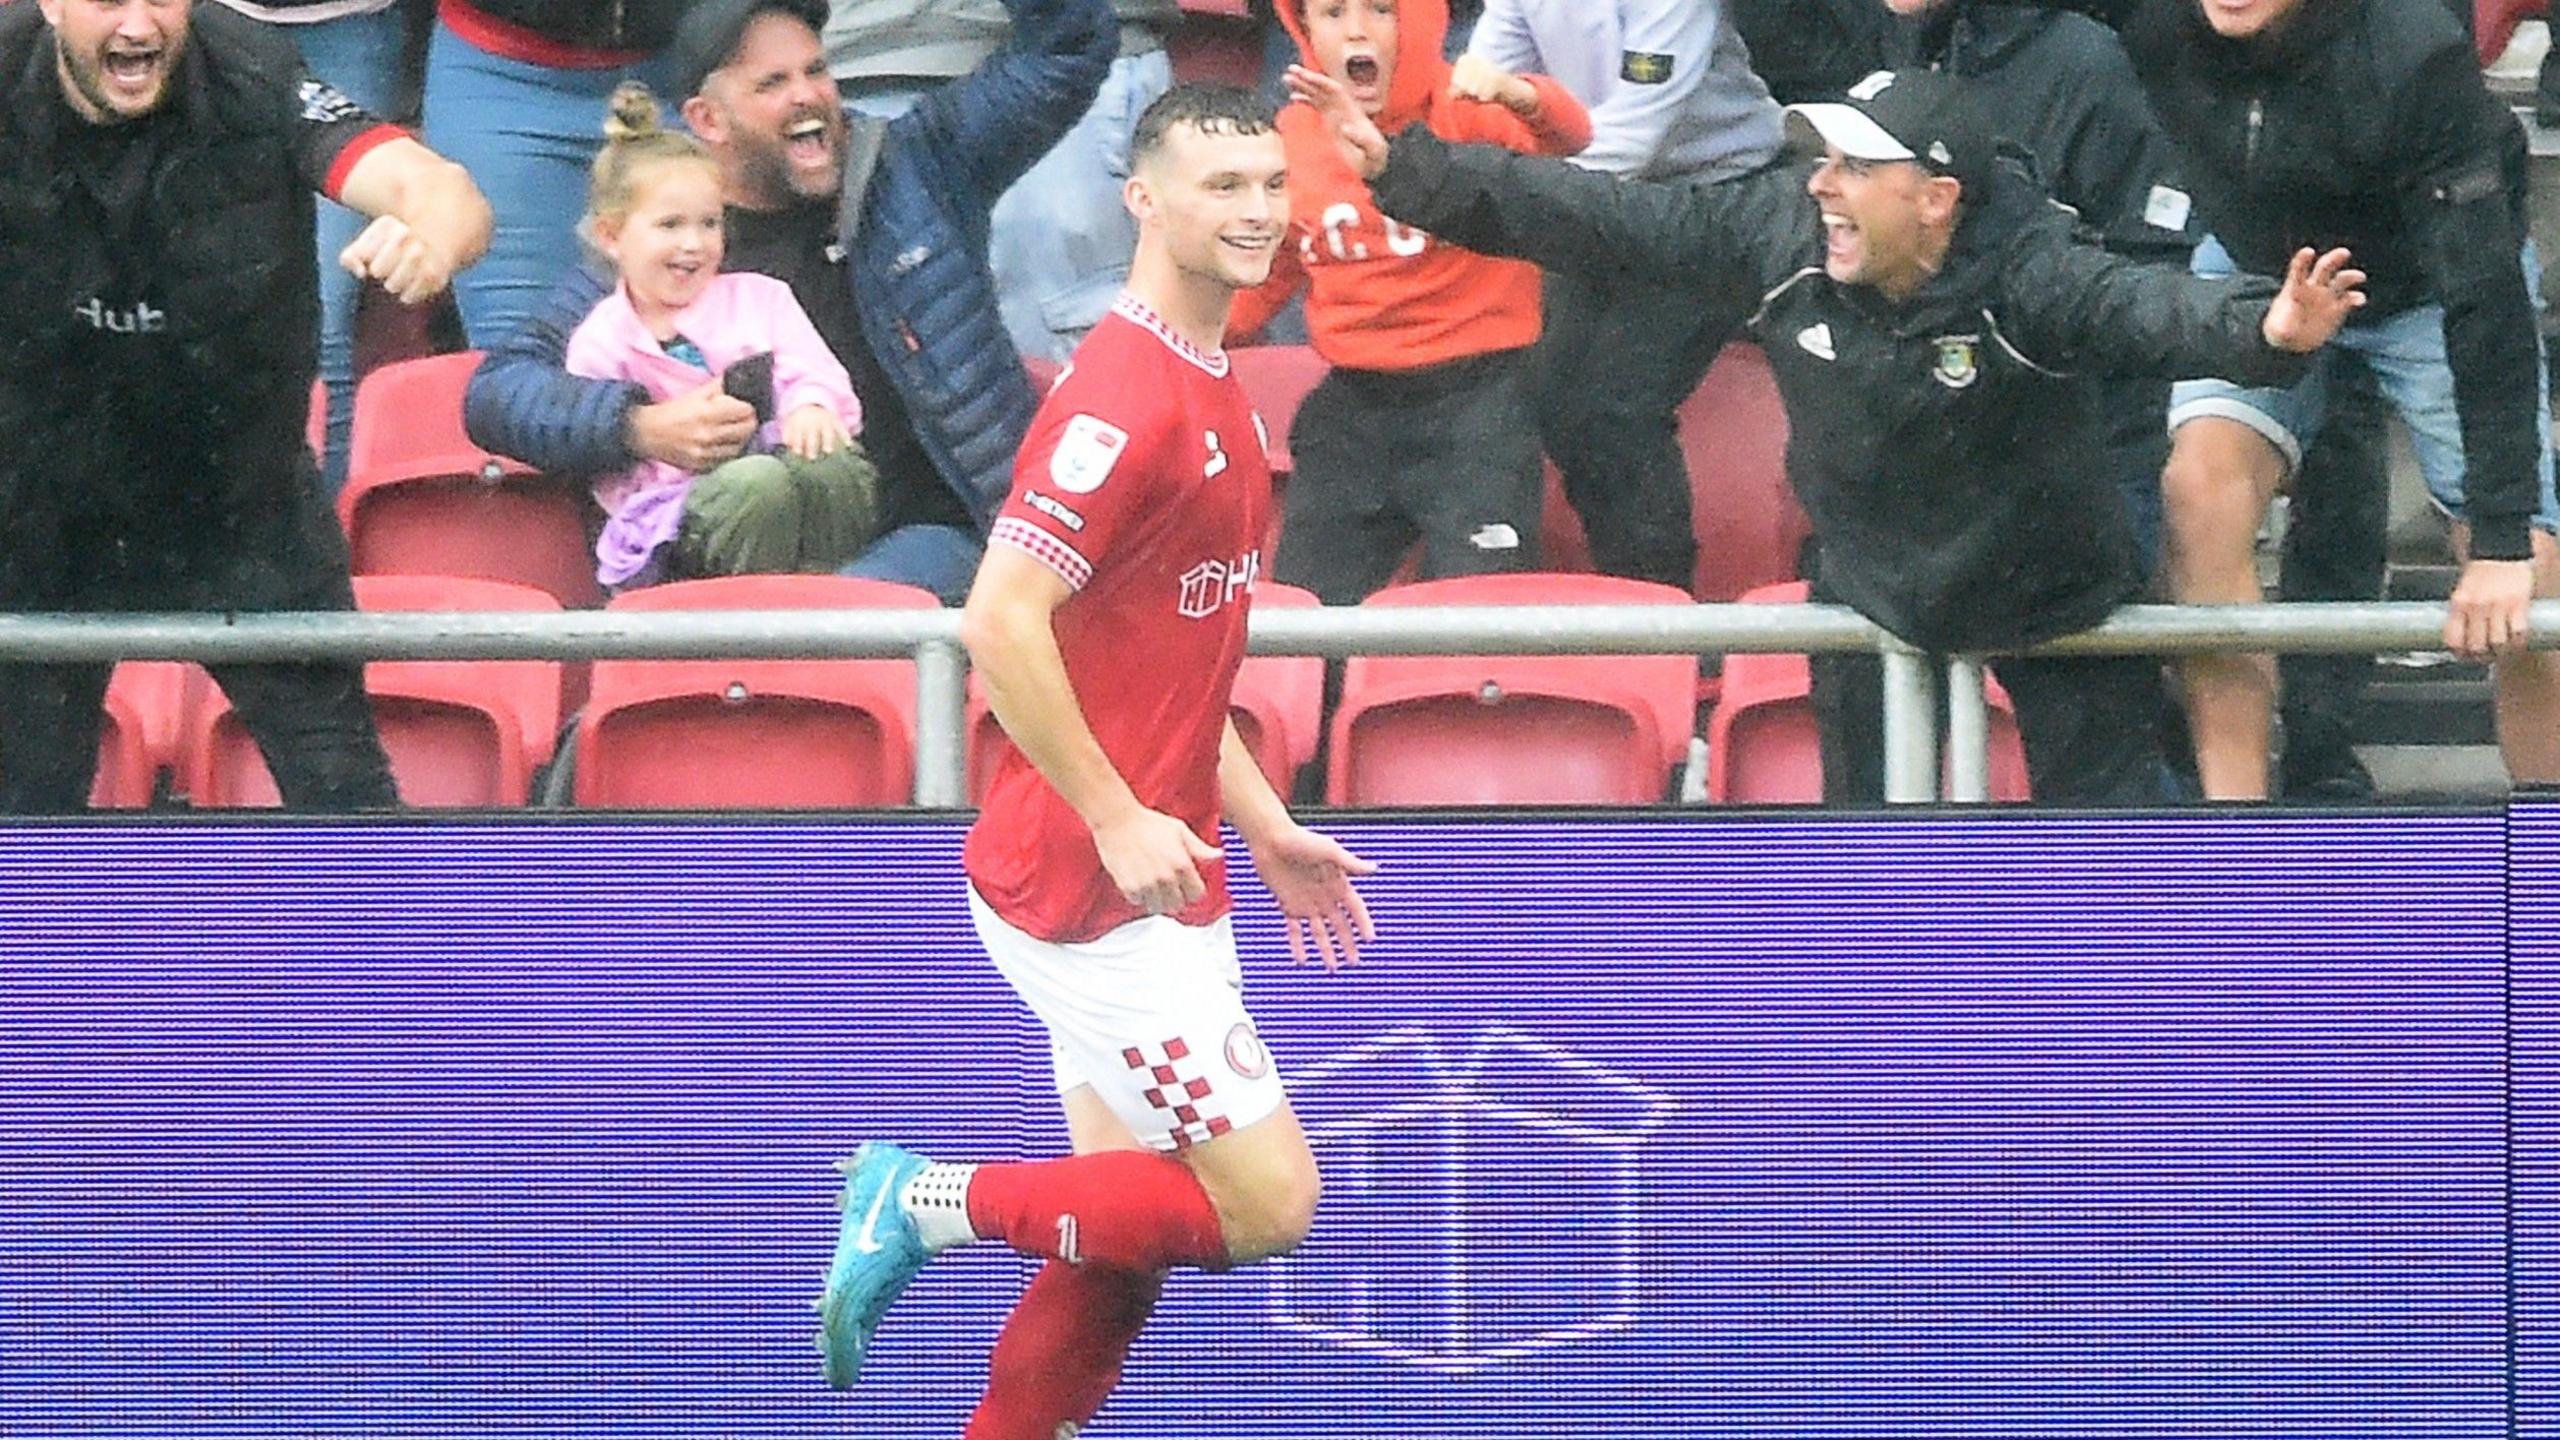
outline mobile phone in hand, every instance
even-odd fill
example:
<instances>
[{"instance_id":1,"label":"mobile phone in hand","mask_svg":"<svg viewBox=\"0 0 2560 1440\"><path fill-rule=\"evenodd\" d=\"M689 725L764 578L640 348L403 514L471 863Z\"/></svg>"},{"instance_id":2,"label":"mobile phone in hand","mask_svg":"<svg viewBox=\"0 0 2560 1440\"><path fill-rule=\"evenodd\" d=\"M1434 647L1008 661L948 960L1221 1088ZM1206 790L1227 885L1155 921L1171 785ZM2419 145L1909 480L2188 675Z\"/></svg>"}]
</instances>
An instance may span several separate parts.
<instances>
[{"instance_id":1,"label":"mobile phone in hand","mask_svg":"<svg viewBox=\"0 0 2560 1440\"><path fill-rule=\"evenodd\" d=\"M769 352L758 352L743 357L732 364L722 373L723 392L749 405L754 409L759 426L774 419L775 404L774 385L774 356Z\"/></svg>"}]
</instances>

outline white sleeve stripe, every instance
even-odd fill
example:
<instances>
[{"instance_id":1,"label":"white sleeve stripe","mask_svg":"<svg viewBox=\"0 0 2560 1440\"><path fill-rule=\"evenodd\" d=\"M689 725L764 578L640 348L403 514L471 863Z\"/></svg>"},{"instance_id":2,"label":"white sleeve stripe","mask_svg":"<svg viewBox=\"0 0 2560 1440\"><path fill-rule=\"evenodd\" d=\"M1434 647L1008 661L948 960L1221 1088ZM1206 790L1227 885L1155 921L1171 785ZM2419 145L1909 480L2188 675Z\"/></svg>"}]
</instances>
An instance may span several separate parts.
<instances>
[{"instance_id":1,"label":"white sleeve stripe","mask_svg":"<svg viewBox=\"0 0 2560 1440\"><path fill-rule=\"evenodd\" d=\"M1091 580L1092 566L1072 546L1034 525L1017 517L1005 517L997 521L990 533L990 542L1005 544L1026 554L1050 568L1073 589L1079 591Z\"/></svg>"}]
</instances>

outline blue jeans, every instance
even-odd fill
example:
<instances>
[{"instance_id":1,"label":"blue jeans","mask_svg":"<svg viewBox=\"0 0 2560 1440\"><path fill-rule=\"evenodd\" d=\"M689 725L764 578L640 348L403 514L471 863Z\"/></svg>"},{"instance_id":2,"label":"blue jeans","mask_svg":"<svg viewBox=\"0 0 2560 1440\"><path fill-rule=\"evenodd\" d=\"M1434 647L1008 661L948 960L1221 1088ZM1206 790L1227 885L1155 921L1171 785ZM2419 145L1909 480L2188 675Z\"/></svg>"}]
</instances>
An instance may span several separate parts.
<instances>
[{"instance_id":1,"label":"blue jeans","mask_svg":"<svg viewBox=\"0 0 2560 1440\"><path fill-rule=\"evenodd\" d=\"M349 208L324 199L318 205L316 236L322 329L319 341L319 375L328 391L328 416L323 471L326 488L333 496L343 487L354 389L355 329L361 287L355 277L337 264L337 257L360 234L365 219ZM278 27L294 41L308 70L378 117L397 118L407 107L403 93L406 23L398 7L373 13Z\"/></svg>"},{"instance_id":2,"label":"blue jeans","mask_svg":"<svg viewBox=\"0 0 2560 1440\"><path fill-rule=\"evenodd\" d=\"M2287 389L2246 388L2221 380L2181 381L2171 391L2170 429L2196 418L2223 418L2246 425L2278 449L2291 471L2299 468L2305 448L2325 420L2332 370L2342 353L2365 364L2390 407L2404 420L2432 499L2447 516L2458 519L2464 514L2466 462L2440 305L2424 305L2370 323L2349 323L2314 360L2308 374ZM2542 437L2539 496L2532 524L2537 529L2560 534L2560 501L2555 496L2547 356L2536 389L2538 432ZM2197 249L2191 269L2206 276L2233 274L2234 264L2218 242L2208 237ZM2529 239L2523 246L2521 260L2535 311L2541 310L2538 254Z\"/></svg>"},{"instance_id":3,"label":"blue jeans","mask_svg":"<svg viewBox=\"0 0 2560 1440\"><path fill-rule=\"evenodd\" d=\"M423 138L430 148L467 169L495 211L495 230L485 259L456 278L455 297L470 345L483 350L514 331L581 259L576 229L584 211L592 161L601 145L608 98L622 80L638 77L668 103L667 67L657 59L629 66L589 70L553 68L510 59L479 49L438 22L427 57Z\"/></svg>"},{"instance_id":4,"label":"blue jeans","mask_svg":"<svg viewBox=\"0 0 2560 1440\"><path fill-rule=\"evenodd\" d=\"M970 531L942 525L914 524L895 529L872 543L855 560L837 572L845 576L907 584L930 590L948 606L964 603L983 554L983 541Z\"/></svg>"},{"instance_id":5,"label":"blue jeans","mask_svg":"<svg viewBox=\"0 0 2560 1440\"><path fill-rule=\"evenodd\" d=\"M1170 56L1161 49L1115 60L1091 108L1057 144L999 198L992 212L989 258L1005 326L1021 353L1065 363L1085 334L1107 312L1125 282L1138 233L1121 195L1129 170L1129 149L1139 114L1172 84ZM923 91L884 89L848 98L848 107L880 118L894 118L913 106Z\"/></svg>"}]
</instances>

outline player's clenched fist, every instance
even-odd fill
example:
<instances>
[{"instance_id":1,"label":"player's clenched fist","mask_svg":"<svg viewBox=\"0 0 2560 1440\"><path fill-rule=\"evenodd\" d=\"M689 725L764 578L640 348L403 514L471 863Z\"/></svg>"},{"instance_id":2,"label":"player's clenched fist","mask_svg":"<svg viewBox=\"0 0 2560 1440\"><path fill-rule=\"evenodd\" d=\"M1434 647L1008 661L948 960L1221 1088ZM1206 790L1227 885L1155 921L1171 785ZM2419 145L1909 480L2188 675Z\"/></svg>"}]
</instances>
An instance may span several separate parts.
<instances>
[{"instance_id":1,"label":"player's clenched fist","mask_svg":"<svg viewBox=\"0 0 2560 1440\"><path fill-rule=\"evenodd\" d=\"M455 257L445 254L394 215L377 217L341 254L339 263L356 277L373 279L404 304L418 304L444 291L458 267Z\"/></svg>"},{"instance_id":2,"label":"player's clenched fist","mask_svg":"<svg viewBox=\"0 0 2560 1440\"><path fill-rule=\"evenodd\" d=\"M1139 808L1094 829L1097 852L1108 875L1129 903L1151 915L1174 915L1207 893L1199 865L1218 860L1223 852L1205 842L1183 822L1161 812Z\"/></svg>"}]
</instances>

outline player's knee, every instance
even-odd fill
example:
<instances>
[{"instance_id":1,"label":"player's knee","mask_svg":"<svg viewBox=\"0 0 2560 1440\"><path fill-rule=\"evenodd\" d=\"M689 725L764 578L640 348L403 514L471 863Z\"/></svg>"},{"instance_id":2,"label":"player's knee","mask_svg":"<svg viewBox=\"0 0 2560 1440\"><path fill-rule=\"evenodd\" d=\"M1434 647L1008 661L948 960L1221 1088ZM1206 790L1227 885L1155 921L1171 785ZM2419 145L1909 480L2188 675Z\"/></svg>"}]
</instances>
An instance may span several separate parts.
<instances>
[{"instance_id":1,"label":"player's knee","mask_svg":"<svg viewBox=\"0 0 2560 1440\"><path fill-rule=\"evenodd\" d=\"M1311 1156L1307 1156L1282 1175L1258 1187L1247 1202L1232 1207L1226 1217L1229 1256L1238 1264L1249 1263L1286 1253L1304 1241L1310 1231L1321 1196L1321 1181Z\"/></svg>"}]
</instances>

